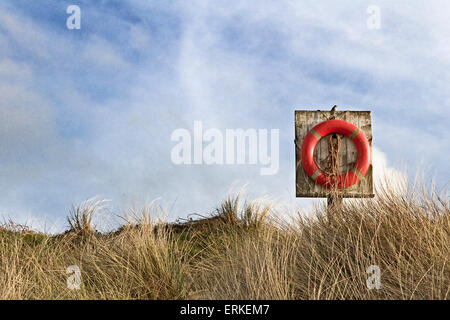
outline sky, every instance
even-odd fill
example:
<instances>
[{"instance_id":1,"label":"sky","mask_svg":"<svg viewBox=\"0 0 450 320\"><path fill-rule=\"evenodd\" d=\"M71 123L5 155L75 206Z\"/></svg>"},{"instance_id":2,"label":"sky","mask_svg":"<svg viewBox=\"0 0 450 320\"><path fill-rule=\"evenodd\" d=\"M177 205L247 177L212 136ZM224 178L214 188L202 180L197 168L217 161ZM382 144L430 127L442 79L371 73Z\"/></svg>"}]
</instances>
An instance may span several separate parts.
<instances>
[{"instance_id":1,"label":"sky","mask_svg":"<svg viewBox=\"0 0 450 320\"><path fill-rule=\"evenodd\" d=\"M71 206L94 196L109 200L109 213L114 216L131 206L140 206L155 201L166 209L171 220L193 213L208 214L229 194L245 186L248 198L268 195L299 207L309 206L310 199L295 199L294 109L328 109L337 104L341 110L372 110L374 175L384 170L396 173L406 166L411 176L418 167L426 169L427 179L435 179L439 189L446 188L449 181L450 59L450 3L446 1L357 1L351 0L315 1L127 1L3 0L0 5L0 205L0 216L51 230L61 230ZM205 129L212 128L221 131L238 128L279 129L279 171L273 175L260 175L260 165L175 165L171 159L171 151L176 144L170 137L174 131L183 127L193 132L194 121L201 121ZM80 29L68 29L66 23L70 15L66 11L69 5L78 5L81 11ZM370 29L367 23L372 14L367 9L374 4L379 9L380 29Z\"/></svg>"}]
</instances>

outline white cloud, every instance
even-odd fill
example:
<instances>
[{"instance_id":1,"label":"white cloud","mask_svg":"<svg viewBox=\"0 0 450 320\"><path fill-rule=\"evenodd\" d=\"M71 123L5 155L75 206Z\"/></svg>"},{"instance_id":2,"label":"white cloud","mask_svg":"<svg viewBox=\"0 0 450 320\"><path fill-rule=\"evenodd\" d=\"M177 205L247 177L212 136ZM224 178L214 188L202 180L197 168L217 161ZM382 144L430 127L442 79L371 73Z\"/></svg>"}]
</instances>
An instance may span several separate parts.
<instances>
[{"instance_id":1,"label":"white cloud","mask_svg":"<svg viewBox=\"0 0 450 320\"><path fill-rule=\"evenodd\" d=\"M20 16L14 15L0 7L0 21L2 22L1 27L7 35L9 39L8 45L2 47L8 51L10 50L9 45L13 42L17 43L22 48L42 58L47 58L49 57L47 49L49 46L49 34L32 21L31 17Z\"/></svg>"},{"instance_id":2,"label":"white cloud","mask_svg":"<svg viewBox=\"0 0 450 320\"><path fill-rule=\"evenodd\" d=\"M408 179L406 172L406 168L396 168L389 164L386 154L377 148L374 147L372 151L372 155L373 177L375 193L376 194L377 189L387 188L392 191L402 192L406 190Z\"/></svg>"},{"instance_id":3,"label":"white cloud","mask_svg":"<svg viewBox=\"0 0 450 320\"><path fill-rule=\"evenodd\" d=\"M104 39L99 38L95 36L86 41L90 44L85 47L82 56L87 62L91 64L96 64L102 67L107 67L117 69L123 68L127 67L127 63L117 52L115 47L114 47Z\"/></svg>"},{"instance_id":4,"label":"white cloud","mask_svg":"<svg viewBox=\"0 0 450 320\"><path fill-rule=\"evenodd\" d=\"M445 10L448 6L447 2L419 3L381 1L382 29L371 33L366 27L366 5L347 1L262 1L258 3L236 1L226 2L181 2L165 10L179 20L170 39L158 34L158 25L151 25L155 7L148 11L142 3L138 14L146 23L123 22L120 14L114 17L116 27L108 35L85 27L81 31L93 33L79 41L65 30L61 33L52 32L32 22L34 17L24 17L2 10L0 16L6 33L0 33L3 55L0 60L0 92L3 96L0 111L9 121L0 120L1 145L10 151L10 160L19 159L18 152L25 150L27 157L20 157L21 163L3 162L0 170L4 188L9 184L11 190L0 196L0 209L11 208L39 214L46 212L53 216L66 215L65 209L96 194L114 199L113 205L120 208L134 199L149 200L162 196L168 207L172 208L171 218L194 212L207 213L223 199L231 184L248 184L248 197L268 194L297 203L306 201L295 199L293 125L293 109L327 107L335 104L353 109L372 109L374 120L374 172L377 180L384 172L401 180L401 173L389 165L403 158L418 160L422 157L438 166L444 163L442 145L447 145L450 96L447 89L449 77L448 41L449 31ZM271 177L258 176L259 167L239 166L175 166L170 162L171 132L180 127L191 128L194 120L201 120L207 128L255 128L280 129L280 173ZM32 52L36 61L20 58L22 52ZM97 19L107 12L88 12ZM87 83L100 88L93 93ZM74 126L63 135L66 126ZM133 61L133 54L142 58Z\"/></svg>"}]
</instances>

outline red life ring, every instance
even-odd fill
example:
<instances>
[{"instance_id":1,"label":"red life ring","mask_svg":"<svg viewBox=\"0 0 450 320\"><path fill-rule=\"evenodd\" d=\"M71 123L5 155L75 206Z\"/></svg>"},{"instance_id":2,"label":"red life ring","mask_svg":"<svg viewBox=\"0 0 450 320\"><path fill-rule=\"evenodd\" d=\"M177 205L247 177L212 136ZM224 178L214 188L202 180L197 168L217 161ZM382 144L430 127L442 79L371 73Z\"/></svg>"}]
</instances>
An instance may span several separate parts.
<instances>
[{"instance_id":1,"label":"red life ring","mask_svg":"<svg viewBox=\"0 0 450 320\"><path fill-rule=\"evenodd\" d=\"M327 188L331 188L337 186L338 189L342 189L347 188L355 184L364 178L371 164L371 153L369 144L367 139L362 131L354 125L348 122L341 120L328 120L317 125L306 135L301 147L301 151L302 165L306 173L318 184ZM333 179L319 168L314 159L314 150L319 140L323 137L332 133L337 133L342 134L350 138L355 144L357 151L357 159L353 168L349 171L338 176L336 180Z\"/></svg>"}]
</instances>

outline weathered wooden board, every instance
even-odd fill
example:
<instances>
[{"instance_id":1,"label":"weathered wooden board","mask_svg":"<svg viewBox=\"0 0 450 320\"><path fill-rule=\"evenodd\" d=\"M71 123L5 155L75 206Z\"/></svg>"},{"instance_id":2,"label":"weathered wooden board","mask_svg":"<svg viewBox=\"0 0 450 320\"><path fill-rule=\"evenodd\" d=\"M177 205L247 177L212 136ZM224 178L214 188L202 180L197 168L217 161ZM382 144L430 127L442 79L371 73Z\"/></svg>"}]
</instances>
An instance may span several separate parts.
<instances>
[{"instance_id":1,"label":"weathered wooden board","mask_svg":"<svg viewBox=\"0 0 450 320\"><path fill-rule=\"evenodd\" d=\"M304 138L309 131L316 125L324 121L335 119L343 120L352 123L362 130L369 142L372 153L372 139L371 116L370 111L320 111L322 110L309 111L297 110L295 113L295 130L296 168L296 197L325 197L329 196L329 191L314 182L305 172L301 163L301 145ZM339 191L339 195L343 197L373 197L373 186L372 165L371 165L364 179L358 183L348 188ZM340 173L345 173L353 167L357 157L357 152L354 144L348 137L343 137L339 154ZM314 155L316 163L322 168L325 166L325 160L328 155L328 139L322 138L317 144Z\"/></svg>"}]
</instances>

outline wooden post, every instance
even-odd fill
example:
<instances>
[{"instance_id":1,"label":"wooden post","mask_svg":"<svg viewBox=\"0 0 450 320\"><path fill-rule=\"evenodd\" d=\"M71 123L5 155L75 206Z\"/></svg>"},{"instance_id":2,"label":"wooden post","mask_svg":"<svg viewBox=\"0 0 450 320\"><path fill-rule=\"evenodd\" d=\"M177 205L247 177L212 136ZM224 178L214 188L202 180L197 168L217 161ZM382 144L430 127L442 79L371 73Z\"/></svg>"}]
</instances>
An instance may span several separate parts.
<instances>
[{"instance_id":1,"label":"wooden post","mask_svg":"<svg viewBox=\"0 0 450 320\"><path fill-rule=\"evenodd\" d=\"M327 197L327 212L328 220L331 221L332 221L334 212L342 208L343 200L344 199L340 196L336 195L331 195Z\"/></svg>"}]
</instances>

